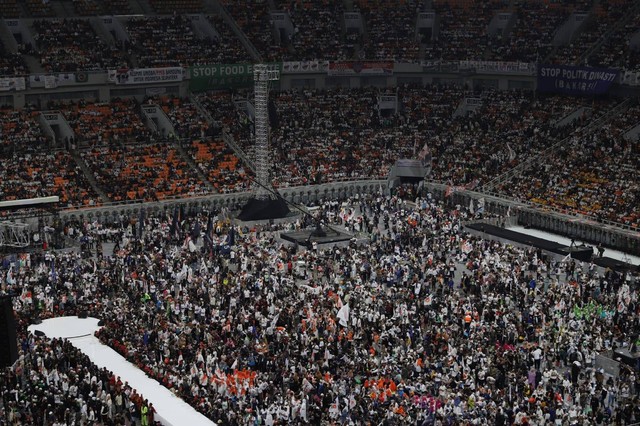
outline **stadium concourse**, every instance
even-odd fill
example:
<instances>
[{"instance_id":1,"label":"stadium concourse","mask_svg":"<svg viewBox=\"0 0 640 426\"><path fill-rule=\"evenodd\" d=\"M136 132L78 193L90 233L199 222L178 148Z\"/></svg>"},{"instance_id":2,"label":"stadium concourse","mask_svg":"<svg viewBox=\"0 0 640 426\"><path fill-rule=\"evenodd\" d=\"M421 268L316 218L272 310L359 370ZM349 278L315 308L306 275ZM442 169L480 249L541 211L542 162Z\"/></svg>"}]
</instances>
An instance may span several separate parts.
<instances>
[{"instance_id":1,"label":"stadium concourse","mask_svg":"<svg viewBox=\"0 0 640 426\"><path fill-rule=\"evenodd\" d=\"M0 425L357 425L630 425L640 423L640 319L638 258L614 251L615 235L638 235L640 224L640 65L639 0L401 0L253 0L1 0L0 17L0 201L56 195L60 200L57 214L27 212L45 242L2 251L0 258L0 296L13 299L19 359L0 371ZM330 225L355 238L340 244L297 246L284 241L280 233L313 229L316 221L304 214L269 223L238 223L231 214L254 181L254 98L249 64L268 61L283 70L269 97L271 175L275 189L301 188L300 197ZM471 228L472 222L500 227L511 219L499 209L464 207L453 201L469 191L577 224L608 231L606 253L637 268L598 268L602 256L582 261L499 240ZM417 158L419 152L441 194L415 183L383 185L397 160ZM375 182L378 193L302 192L353 182ZM196 76L198 70L246 70L228 79ZM574 242L527 228L510 228L567 245ZM135 77L146 72L153 78L141 84ZM225 200L225 207L198 201Z\"/></svg>"}]
</instances>

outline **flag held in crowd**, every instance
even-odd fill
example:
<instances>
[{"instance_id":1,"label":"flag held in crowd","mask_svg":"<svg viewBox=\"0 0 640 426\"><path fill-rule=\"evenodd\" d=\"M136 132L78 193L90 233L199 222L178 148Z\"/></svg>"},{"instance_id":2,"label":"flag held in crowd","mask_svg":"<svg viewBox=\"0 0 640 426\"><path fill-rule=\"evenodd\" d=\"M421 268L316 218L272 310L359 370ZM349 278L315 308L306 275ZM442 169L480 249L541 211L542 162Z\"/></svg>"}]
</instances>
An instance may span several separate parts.
<instances>
[{"instance_id":1,"label":"flag held in crowd","mask_svg":"<svg viewBox=\"0 0 640 426\"><path fill-rule=\"evenodd\" d=\"M201 221L197 220L192 231L191 238L194 244L196 244L201 233L201 227L200 222Z\"/></svg>"},{"instance_id":2,"label":"flag held in crowd","mask_svg":"<svg viewBox=\"0 0 640 426\"><path fill-rule=\"evenodd\" d=\"M483 197L478 200L477 213L478 214L482 214L484 213L485 205L485 198Z\"/></svg>"},{"instance_id":3,"label":"flag held in crowd","mask_svg":"<svg viewBox=\"0 0 640 426\"><path fill-rule=\"evenodd\" d=\"M138 238L142 238L144 229L145 215L145 209L141 208L140 209L140 210L138 222Z\"/></svg>"},{"instance_id":4,"label":"flag held in crowd","mask_svg":"<svg viewBox=\"0 0 640 426\"><path fill-rule=\"evenodd\" d=\"M349 308L349 304L343 304L339 311L338 310L337 316L340 325L344 327L347 327L349 319L350 310Z\"/></svg>"}]
</instances>

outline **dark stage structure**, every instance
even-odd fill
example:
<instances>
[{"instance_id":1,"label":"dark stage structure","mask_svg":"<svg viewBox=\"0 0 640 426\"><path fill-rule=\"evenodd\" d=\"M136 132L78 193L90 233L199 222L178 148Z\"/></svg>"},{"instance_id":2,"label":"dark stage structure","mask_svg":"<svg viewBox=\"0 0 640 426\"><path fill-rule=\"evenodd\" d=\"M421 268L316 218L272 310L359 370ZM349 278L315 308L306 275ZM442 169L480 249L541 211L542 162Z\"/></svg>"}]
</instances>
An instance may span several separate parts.
<instances>
[{"instance_id":1,"label":"dark stage structure","mask_svg":"<svg viewBox=\"0 0 640 426\"><path fill-rule=\"evenodd\" d=\"M519 244L531 246L553 253L565 256L569 255L574 259L581 261L589 261L593 258L594 263L599 266L621 272L635 270L636 266L632 264L608 257L593 257L594 251L593 246L571 244L570 246L525 234L482 222L465 225L467 228L503 239L512 241Z\"/></svg>"},{"instance_id":2,"label":"dark stage structure","mask_svg":"<svg viewBox=\"0 0 640 426\"><path fill-rule=\"evenodd\" d=\"M315 241L318 245L325 244L330 244L352 240L353 235L328 227L315 227L317 228L290 232L284 232L280 234L280 237L285 240L303 246L310 247Z\"/></svg>"}]
</instances>

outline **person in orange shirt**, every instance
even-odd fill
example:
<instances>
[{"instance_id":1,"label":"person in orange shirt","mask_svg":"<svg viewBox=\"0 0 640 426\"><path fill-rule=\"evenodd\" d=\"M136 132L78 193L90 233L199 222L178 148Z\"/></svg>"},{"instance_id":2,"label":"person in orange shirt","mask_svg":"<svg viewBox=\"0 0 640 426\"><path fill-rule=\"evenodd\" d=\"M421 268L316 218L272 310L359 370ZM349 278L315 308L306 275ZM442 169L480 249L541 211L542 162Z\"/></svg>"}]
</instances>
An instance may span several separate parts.
<instances>
[{"instance_id":1,"label":"person in orange shirt","mask_svg":"<svg viewBox=\"0 0 640 426\"><path fill-rule=\"evenodd\" d=\"M468 312L467 312L464 317L464 323L465 331L468 332L469 332L472 320L472 317L470 313Z\"/></svg>"}]
</instances>

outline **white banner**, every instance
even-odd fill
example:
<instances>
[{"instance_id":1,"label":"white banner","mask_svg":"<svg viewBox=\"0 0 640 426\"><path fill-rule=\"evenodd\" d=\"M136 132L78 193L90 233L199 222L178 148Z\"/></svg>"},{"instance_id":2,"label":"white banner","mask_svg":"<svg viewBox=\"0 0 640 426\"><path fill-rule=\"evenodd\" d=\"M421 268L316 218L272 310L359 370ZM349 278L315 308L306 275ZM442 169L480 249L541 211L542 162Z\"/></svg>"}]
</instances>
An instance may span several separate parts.
<instances>
[{"instance_id":1,"label":"white banner","mask_svg":"<svg viewBox=\"0 0 640 426\"><path fill-rule=\"evenodd\" d=\"M41 74L29 75L30 88L39 88L43 87L49 89L51 89L63 86L70 86L76 84L76 78L75 73L58 73L54 74L46 74L48 75Z\"/></svg>"},{"instance_id":2,"label":"white banner","mask_svg":"<svg viewBox=\"0 0 640 426\"><path fill-rule=\"evenodd\" d=\"M536 69L534 63L533 63L498 61L459 61L459 65L460 69L469 70L473 70L485 72L512 73L534 74Z\"/></svg>"},{"instance_id":3,"label":"white banner","mask_svg":"<svg viewBox=\"0 0 640 426\"><path fill-rule=\"evenodd\" d=\"M322 61L315 60L311 61L291 61L283 62L282 73L312 73L316 72L323 73L327 71L329 62L327 61Z\"/></svg>"},{"instance_id":4,"label":"white banner","mask_svg":"<svg viewBox=\"0 0 640 426\"><path fill-rule=\"evenodd\" d=\"M170 82L178 82L183 80L184 76L184 69L181 67L167 67L165 68L154 68L130 69L108 70L108 81L118 85L143 84Z\"/></svg>"},{"instance_id":5,"label":"white banner","mask_svg":"<svg viewBox=\"0 0 640 426\"><path fill-rule=\"evenodd\" d=\"M0 91L9 91L13 90L18 91L26 90L26 81L24 77L5 77L0 79Z\"/></svg>"},{"instance_id":6,"label":"white banner","mask_svg":"<svg viewBox=\"0 0 640 426\"><path fill-rule=\"evenodd\" d=\"M396 95L382 95L378 97L378 108L381 110L387 110L389 109L396 110L398 104Z\"/></svg>"},{"instance_id":7,"label":"white banner","mask_svg":"<svg viewBox=\"0 0 640 426\"><path fill-rule=\"evenodd\" d=\"M57 87L56 75L45 75L44 78L44 87L47 89L52 89Z\"/></svg>"},{"instance_id":8,"label":"white banner","mask_svg":"<svg viewBox=\"0 0 640 426\"><path fill-rule=\"evenodd\" d=\"M166 88L164 87L153 87L145 89L145 94L148 96L155 96L162 95L166 93Z\"/></svg>"},{"instance_id":9,"label":"white banner","mask_svg":"<svg viewBox=\"0 0 640 426\"><path fill-rule=\"evenodd\" d=\"M386 61L382 60L380 61L333 61L329 62L327 71L328 75L335 76L366 75L393 75L394 61Z\"/></svg>"},{"instance_id":10,"label":"white banner","mask_svg":"<svg viewBox=\"0 0 640 426\"><path fill-rule=\"evenodd\" d=\"M640 72L636 71L628 71L626 70L621 73L621 77L620 84L624 85L633 86L639 86L640 84Z\"/></svg>"}]
</instances>

